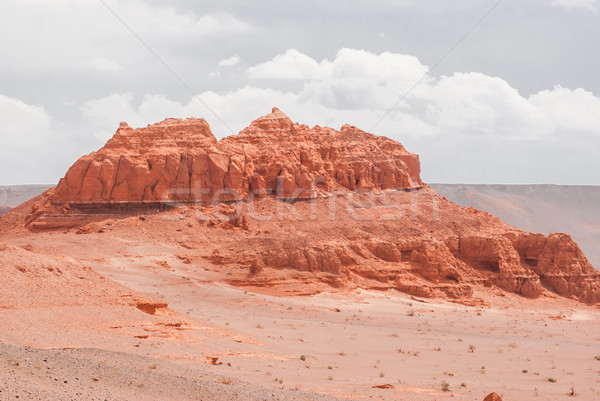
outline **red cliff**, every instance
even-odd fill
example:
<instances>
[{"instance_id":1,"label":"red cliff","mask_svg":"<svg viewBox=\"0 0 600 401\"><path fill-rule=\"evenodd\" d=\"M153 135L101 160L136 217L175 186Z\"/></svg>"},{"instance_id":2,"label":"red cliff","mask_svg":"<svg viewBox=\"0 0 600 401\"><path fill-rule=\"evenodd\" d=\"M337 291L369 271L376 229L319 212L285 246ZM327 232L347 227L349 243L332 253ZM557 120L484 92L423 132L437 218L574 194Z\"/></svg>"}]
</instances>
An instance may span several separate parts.
<instances>
[{"instance_id":1,"label":"red cliff","mask_svg":"<svg viewBox=\"0 0 600 401\"><path fill-rule=\"evenodd\" d=\"M419 156L406 151L401 144L390 139L376 136L347 125L337 131L330 128L314 127L293 123L285 114L275 108L272 113L256 120L239 134L217 141L205 120L192 118L184 120L171 119L140 129L132 129L123 122L114 137L101 149L78 160L59 183L53 198L54 203L138 202L169 201L198 201L216 198L229 200L267 193L275 193L282 198L310 198L338 190L408 188L421 186Z\"/></svg>"}]
</instances>

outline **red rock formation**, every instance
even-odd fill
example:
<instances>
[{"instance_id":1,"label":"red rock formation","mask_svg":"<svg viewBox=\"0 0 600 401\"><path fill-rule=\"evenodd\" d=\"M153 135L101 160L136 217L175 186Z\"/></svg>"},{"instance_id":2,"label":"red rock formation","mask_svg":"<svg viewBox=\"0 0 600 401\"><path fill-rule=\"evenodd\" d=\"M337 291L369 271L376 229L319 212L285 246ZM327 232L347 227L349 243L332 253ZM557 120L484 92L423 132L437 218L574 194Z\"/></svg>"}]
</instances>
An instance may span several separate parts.
<instances>
[{"instance_id":1,"label":"red rock formation","mask_svg":"<svg viewBox=\"0 0 600 401\"><path fill-rule=\"evenodd\" d=\"M554 233L547 237L540 234L525 234L517 237L509 236L524 265L540 277L541 283L550 289L563 296L576 296L583 301L589 303L600 303L600 272L594 269L578 246L568 234Z\"/></svg>"},{"instance_id":2,"label":"red rock formation","mask_svg":"<svg viewBox=\"0 0 600 401\"><path fill-rule=\"evenodd\" d=\"M217 141L205 120L192 118L184 120L168 119L160 123L134 130L122 122L114 137L100 150L79 159L60 182L52 199L53 203L141 202L174 200L193 201L212 199L238 199L270 192L284 198L308 198L338 190L408 188L421 186L419 157L406 151L401 144L390 139L376 136L347 125L340 130L296 124L275 107L272 113L255 121L238 135Z\"/></svg>"},{"instance_id":3,"label":"red rock formation","mask_svg":"<svg viewBox=\"0 0 600 401\"><path fill-rule=\"evenodd\" d=\"M490 393L485 397L483 401L502 401L502 398L496 393Z\"/></svg>"},{"instance_id":4,"label":"red rock formation","mask_svg":"<svg viewBox=\"0 0 600 401\"><path fill-rule=\"evenodd\" d=\"M533 298L552 292L592 304L600 302L600 273L591 266L581 251L568 235L554 234L547 237L521 231L484 212L454 205L421 183L418 156L408 152L398 142L373 135L347 125L340 130L296 124L276 108L272 113L255 121L238 135L216 140L203 119L169 120L134 131L123 122L113 138L101 149L78 160L54 189L41 196L43 205L33 207L29 220L32 228L82 227L81 214L85 215L87 224L97 215L104 219L104 213L133 213L142 205L153 212L174 201L190 202L180 219L201 213L200 226L188 223L196 231L213 230L204 234L211 242L197 244L197 249L213 249L209 261L216 265L232 265L248 267L249 276L228 279L231 283L250 286L275 286L279 282L317 281L335 288L354 288L395 289L415 295L429 297L444 296L460 300L470 300L476 286L495 288ZM289 217L277 198L313 200L294 204ZM246 200L229 205L193 204L201 200ZM293 281L283 271L294 271Z\"/></svg>"},{"instance_id":5,"label":"red rock formation","mask_svg":"<svg viewBox=\"0 0 600 401\"><path fill-rule=\"evenodd\" d=\"M468 236L466 237L459 237L448 242L450 249L456 257L480 272L484 272L491 282L504 290L520 294L529 297L536 297L541 294L542 288L538 275L522 262L517 251L509 240L501 236L490 237L486 236Z\"/></svg>"}]
</instances>

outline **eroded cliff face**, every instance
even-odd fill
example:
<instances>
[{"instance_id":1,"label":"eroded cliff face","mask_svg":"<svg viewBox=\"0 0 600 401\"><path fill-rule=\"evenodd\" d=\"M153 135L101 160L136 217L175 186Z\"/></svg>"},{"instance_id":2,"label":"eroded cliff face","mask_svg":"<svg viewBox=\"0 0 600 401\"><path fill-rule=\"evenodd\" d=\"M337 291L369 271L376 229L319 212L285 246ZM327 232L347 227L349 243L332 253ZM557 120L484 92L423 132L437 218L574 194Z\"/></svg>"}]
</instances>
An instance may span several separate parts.
<instances>
[{"instance_id":1,"label":"eroded cliff face","mask_svg":"<svg viewBox=\"0 0 600 401\"><path fill-rule=\"evenodd\" d=\"M190 249L211 252L210 263L238 267L238 271L226 280L232 284L257 288L287 286L283 293L304 293L317 283L333 289L348 288L394 289L415 295L470 300L478 290L509 292L532 298L554 293L592 304L600 302L600 276L567 234L540 235L523 232L482 211L457 206L439 195L421 182L418 156L405 150L400 143L346 125L339 130L295 124L277 108L272 113L257 120L239 134L217 141L204 119L169 120L134 131L123 122L114 137L100 150L77 160L54 190L47 192L33 207L27 223L33 229L76 227L80 233L90 233L102 224L80 227L87 222L137 213L151 213L176 208L164 213L179 213L180 227L172 236L186 230ZM311 200L292 204L281 200Z\"/></svg>"},{"instance_id":2,"label":"eroded cliff face","mask_svg":"<svg viewBox=\"0 0 600 401\"><path fill-rule=\"evenodd\" d=\"M394 289L414 295L428 297L446 297L465 300L472 298L475 287L494 288L536 299L549 291L590 304L600 303L600 272L594 269L567 234L552 234L547 237L540 234L527 233L514 229L494 233L457 235L431 232L427 230L414 233L410 238L400 240L383 236L376 239L344 241L338 238L328 242L300 244L296 241L272 241L271 247L258 253L252 263L254 273L260 273L263 266L278 269L291 269L303 272L323 273L322 279L333 287L342 288L349 286L378 289ZM260 275L255 284L260 285ZM467 231L460 228L457 233Z\"/></svg>"},{"instance_id":3,"label":"eroded cliff face","mask_svg":"<svg viewBox=\"0 0 600 401\"><path fill-rule=\"evenodd\" d=\"M520 256L524 264L538 275L542 284L553 291L563 296L572 296L591 304L600 302L600 272L594 269L578 246L568 234L556 233L547 236L527 233L516 237L509 237Z\"/></svg>"},{"instance_id":4,"label":"eroded cliff face","mask_svg":"<svg viewBox=\"0 0 600 401\"><path fill-rule=\"evenodd\" d=\"M123 122L114 137L100 150L79 159L60 182L52 199L54 203L142 202L178 200L183 201L200 201L212 199L233 200L272 193L282 198L310 198L338 190L405 188L421 187L419 159L417 155L407 152L401 144L390 139L376 136L347 125L339 130L295 124L277 108L272 113L256 120L239 134L217 141L205 120L191 118L184 120L170 119L144 128L133 130Z\"/></svg>"}]
</instances>

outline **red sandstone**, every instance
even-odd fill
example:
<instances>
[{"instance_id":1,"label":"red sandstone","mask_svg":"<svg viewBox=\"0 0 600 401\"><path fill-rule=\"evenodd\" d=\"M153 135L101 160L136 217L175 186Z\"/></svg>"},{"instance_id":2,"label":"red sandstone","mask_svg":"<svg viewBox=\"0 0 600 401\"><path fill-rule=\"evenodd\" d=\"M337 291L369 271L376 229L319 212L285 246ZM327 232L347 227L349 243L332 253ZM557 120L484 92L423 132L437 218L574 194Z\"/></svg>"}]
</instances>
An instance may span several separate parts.
<instances>
[{"instance_id":1,"label":"red sandstone","mask_svg":"<svg viewBox=\"0 0 600 401\"><path fill-rule=\"evenodd\" d=\"M277 108L272 113L255 121L238 135L226 138L218 142L204 119L191 118L184 120L170 119L135 131L123 122L114 137L100 150L79 159L60 182L53 197L54 203L167 201L171 200L198 201L217 197L221 199L238 199L270 192L284 198L310 198L337 190L408 188L421 186L418 156L408 152L398 143L389 139L368 134L347 124L338 131L332 129L295 124Z\"/></svg>"}]
</instances>

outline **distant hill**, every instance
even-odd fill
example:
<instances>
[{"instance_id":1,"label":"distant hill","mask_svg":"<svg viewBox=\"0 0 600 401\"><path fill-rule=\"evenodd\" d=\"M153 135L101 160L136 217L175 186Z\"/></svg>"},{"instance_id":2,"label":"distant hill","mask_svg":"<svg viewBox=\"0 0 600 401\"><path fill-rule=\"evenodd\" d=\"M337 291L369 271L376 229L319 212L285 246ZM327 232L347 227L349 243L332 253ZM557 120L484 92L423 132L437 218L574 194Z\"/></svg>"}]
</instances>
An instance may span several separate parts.
<instances>
[{"instance_id":1,"label":"distant hill","mask_svg":"<svg viewBox=\"0 0 600 401\"><path fill-rule=\"evenodd\" d=\"M0 205L0 215L1 215L11 210L12 208L8 206L2 205Z\"/></svg>"},{"instance_id":2,"label":"distant hill","mask_svg":"<svg viewBox=\"0 0 600 401\"><path fill-rule=\"evenodd\" d=\"M15 207L38 195L51 188L54 185L18 185L14 186L0 186L0 205L12 207Z\"/></svg>"},{"instance_id":3,"label":"distant hill","mask_svg":"<svg viewBox=\"0 0 600 401\"><path fill-rule=\"evenodd\" d=\"M462 206L472 206L495 215L506 222L523 230L548 234L552 232L562 232L569 233L580 246L596 269L600 269L600 186L529 185L490 185L468 184L429 184L433 189L450 200Z\"/></svg>"}]
</instances>

